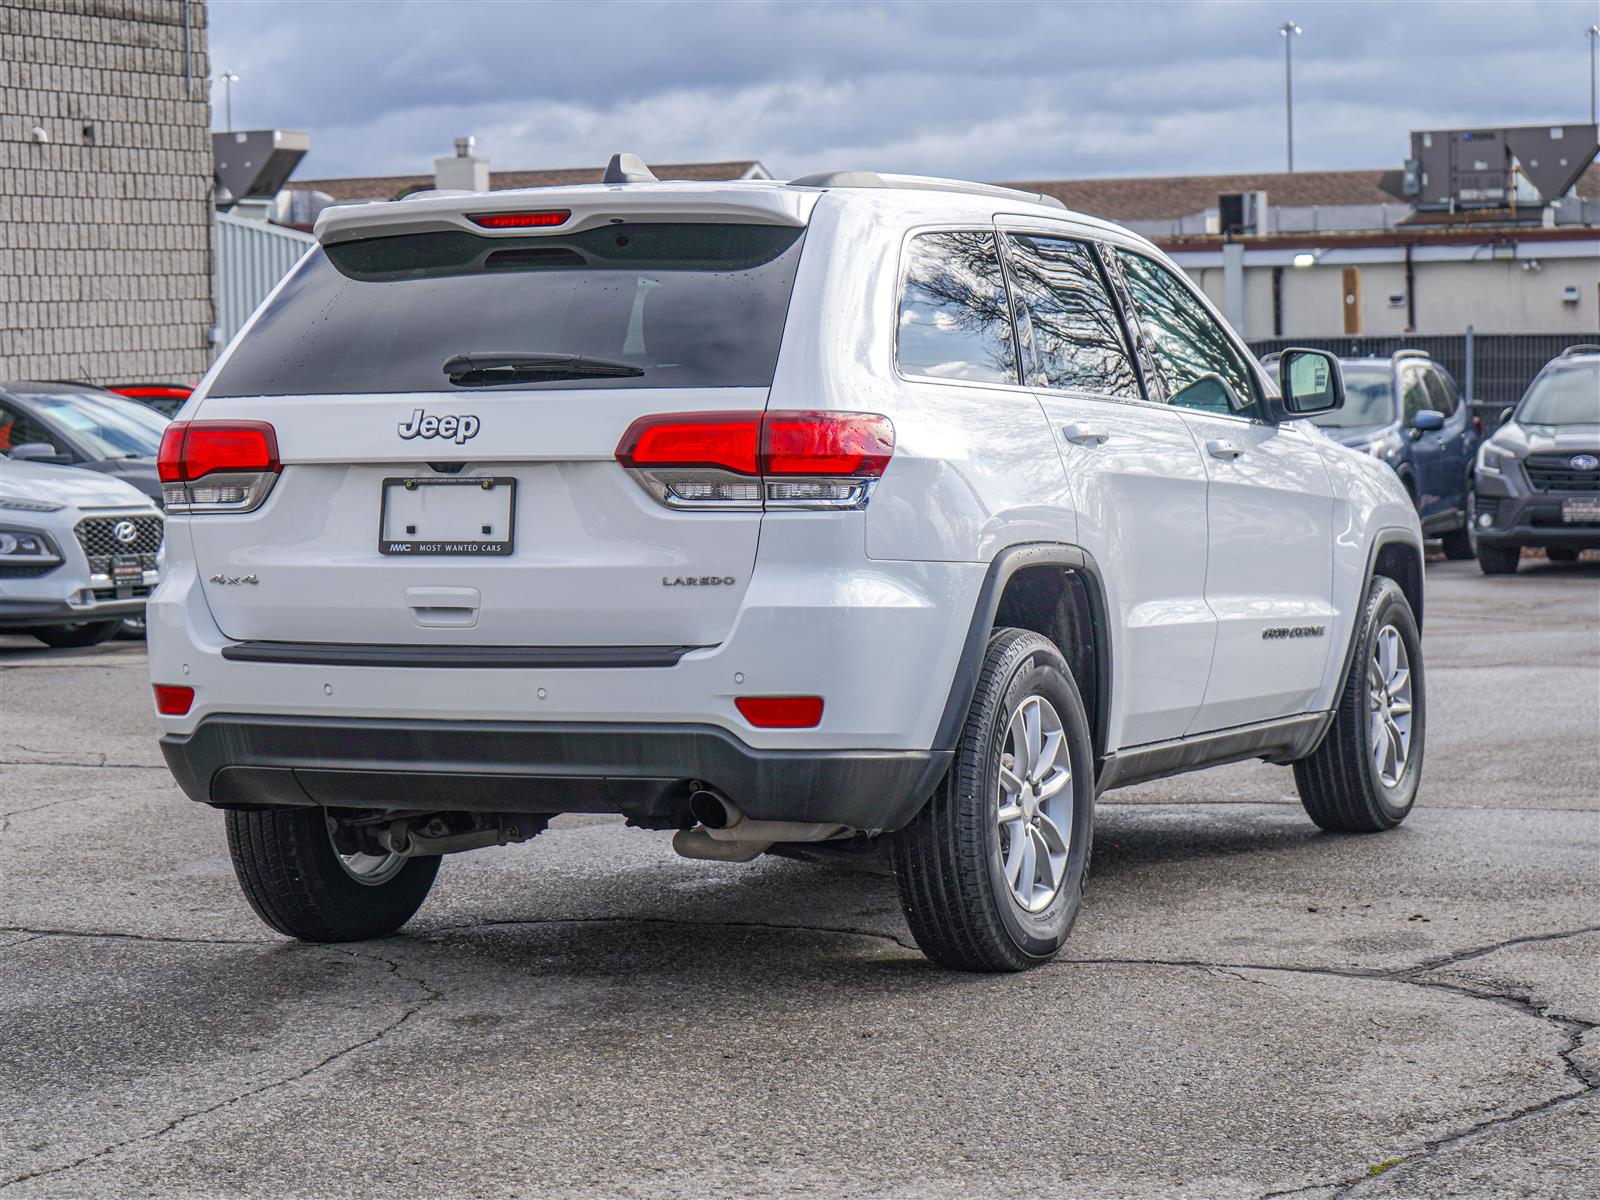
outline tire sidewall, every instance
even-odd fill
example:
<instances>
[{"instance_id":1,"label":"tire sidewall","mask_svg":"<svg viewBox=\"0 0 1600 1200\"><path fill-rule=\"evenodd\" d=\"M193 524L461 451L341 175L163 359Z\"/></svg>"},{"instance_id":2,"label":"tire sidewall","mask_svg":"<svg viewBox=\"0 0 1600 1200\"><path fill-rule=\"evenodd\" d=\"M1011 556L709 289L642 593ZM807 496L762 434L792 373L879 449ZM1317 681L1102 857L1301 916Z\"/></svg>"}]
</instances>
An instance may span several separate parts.
<instances>
[{"instance_id":1,"label":"tire sidewall","mask_svg":"<svg viewBox=\"0 0 1600 1200\"><path fill-rule=\"evenodd\" d=\"M1030 647L1010 673L998 704L989 714L984 760L979 767L979 812L982 823L990 894L1003 929L1022 954L1041 960L1055 953L1069 934L1079 912L1091 849L1093 813L1093 763L1086 718L1079 694L1063 659L1051 648L1041 645ZM1066 880L1050 904L1039 913L1029 913L1016 901L1003 871L996 815L1000 799L998 772L1009 719L1021 701L1032 694L1048 700L1061 719L1072 774L1073 806Z\"/></svg>"},{"instance_id":2,"label":"tire sidewall","mask_svg":"<svg viewBox=\"0 0 1600 1200\"><path fill-rule=\"evenodd\" d=\"M1362 699L1357 732L1361 749L1361 769L1371 800L1388 823L1397 824L1406 817L1414 803L1420 781L1426 741L1426 692L1420 634L1410 607L1398 585L1386 580L1369 609L1356 664L1355 681ZM1378 635L1387 626L1393 626L1400 636L1408 657L1412 688L1412 716L1411 739L1405 771L1394 787L1385 785L1372 764L1371 723L1367 716L1367 671Z\"/></svg>"}]
</instances>

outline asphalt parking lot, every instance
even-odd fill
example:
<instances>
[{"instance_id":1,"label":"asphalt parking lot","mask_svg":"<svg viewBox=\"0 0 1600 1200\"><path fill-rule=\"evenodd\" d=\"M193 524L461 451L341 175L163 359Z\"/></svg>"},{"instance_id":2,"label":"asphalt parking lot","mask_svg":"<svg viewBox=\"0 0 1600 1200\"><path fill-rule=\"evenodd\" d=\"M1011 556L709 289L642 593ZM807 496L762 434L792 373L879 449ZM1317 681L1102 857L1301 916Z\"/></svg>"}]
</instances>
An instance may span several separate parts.
<instances>
[{"instance_id":1,"label":"asphalt parking lot","mask_svg":"<svg viewBox=\"0 0 1600 1200\"><path fill-rule=\"evenodd\" d=\"M340 948L294 945L267 933L235 889L219 815L184 799L161 766L140 645L50 652L21 637L0 640L0 1191L9 1196L819 1196L1600 1195L1600 566L1527 563L1516 577L1485 579L1473 564L1431 564L1426 631L1431 726L1419 808L1401 829L1369 838L1323 835L1303 817L1288 769L1246 764L1112 794L1101 806L1086 911L1062 961L1019 977L968 977L934 970L912 948L887 874L768 859L737 867L676 859L666 834L640 833L607 818L564 818L531 844L447 858L430 901L402 936Z\"/></svg>"}]
</instances>

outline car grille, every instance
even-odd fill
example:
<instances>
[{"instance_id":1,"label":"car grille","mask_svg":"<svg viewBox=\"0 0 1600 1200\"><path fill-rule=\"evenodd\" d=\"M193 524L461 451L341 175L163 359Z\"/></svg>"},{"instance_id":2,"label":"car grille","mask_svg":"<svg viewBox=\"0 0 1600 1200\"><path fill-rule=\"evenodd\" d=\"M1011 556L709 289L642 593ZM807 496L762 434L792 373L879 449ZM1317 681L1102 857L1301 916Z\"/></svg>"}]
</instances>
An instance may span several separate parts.
<instances>
[{"instance_id":1,"label":"car grille","mask_svg":"<svg viewBox=\"0 0 1600 1200\"><path fill-rule=\"evenodd\" d=\"M1578 470L1570 465L1577 451L1558 454L1532 455L1523 463L1531 485L1537 491L1568 493L1600 493L1600 469ZM1600 450L1588 452L1600 458Z\"/></svg>"},{"instance_id":2,"label":"car grille","mask_svg":"<svg viewBox=\"0 0 1600 1200\"><path fill-rule=\"evenodd\" d=\"M86 555L91 557L139 554L154 555L161 547L163 535L163 518L153 515L142 515L131 517L91 517L81 520L75 528L76 536ZM116 528L125 522L131 523L135 527L136 535L131 541L122 541L115 534Z\"/></svg>"}]
</instances>

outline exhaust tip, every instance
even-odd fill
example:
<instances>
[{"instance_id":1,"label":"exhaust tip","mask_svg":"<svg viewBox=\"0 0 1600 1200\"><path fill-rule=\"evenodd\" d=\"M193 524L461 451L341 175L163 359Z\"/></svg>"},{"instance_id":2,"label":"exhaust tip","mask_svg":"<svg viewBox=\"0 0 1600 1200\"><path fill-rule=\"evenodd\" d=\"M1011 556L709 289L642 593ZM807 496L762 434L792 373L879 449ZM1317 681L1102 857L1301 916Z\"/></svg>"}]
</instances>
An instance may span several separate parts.
<instances>
[{"instance_id":1,"label":"exhaust tip","mask_svg":"<svg viewBox=\"0 0 1600 1200\"><path fill-rule=\"evenodd\" d=\"M725 829L736 819L737 814L732 805L718 793L709 789L701 788L692 792L689 799L689 811L697 822L709 829Z\"/></svg>"}]
</instances>

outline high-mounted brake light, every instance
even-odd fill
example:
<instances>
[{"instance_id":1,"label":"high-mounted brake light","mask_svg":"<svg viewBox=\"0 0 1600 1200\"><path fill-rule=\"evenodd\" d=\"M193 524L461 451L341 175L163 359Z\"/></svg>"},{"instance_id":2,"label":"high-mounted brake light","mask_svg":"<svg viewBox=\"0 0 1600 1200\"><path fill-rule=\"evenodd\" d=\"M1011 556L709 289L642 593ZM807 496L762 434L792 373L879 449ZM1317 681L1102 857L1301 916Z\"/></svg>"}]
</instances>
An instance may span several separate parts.
<instances>
[{"instance_id":1,"label":"high-mounted brake light","mask_svg":"<svg viewBox=\"0 0 1600 1200\"><path fill-rule=\"evenodd\" d=\"M571 210L548 210L542 211L477 214L468 214L468 219L481 227L491 229L544 228L562 225L571 217Z\"/></svg>"},{"instance_id":2,"label":"high-mounted brake light","mask_svg":"<svg viewBox=\"0 0 1600 1200\"><path fill-rule=\"evenodd\" d=\"M168 399L187 400L192 393L192 389L181 385L161 384L140 384L110 386L109 390L130 398L139 399Z\"/></svg>"},{"instance_id":3,"label":"high-mounted brake light","mask_svg":"<svg viewBox=\"0 0 1600 1200\"><path fill-rule=\"evenodd\" d=\"M281 470L275 433L270 423L255 421L184 421L170 423L164 432L158 456L158 471L168 512L248 512L262 504Z\"/></svg>"},{"instance_id":4,"label":"high-mounted brake light","mask_svg":"<svg viewBox=\"0 0 1600 1200\"><path fill-rule=\"evenodd\" d=\"M809 508L848 509L864 507L893 455L893 426L886 417L870 413L780 410L768 412L662 414L639 418L626 430L615 455L658 500L670 507L753 509Z\"/></svg>"}]
</instances>

